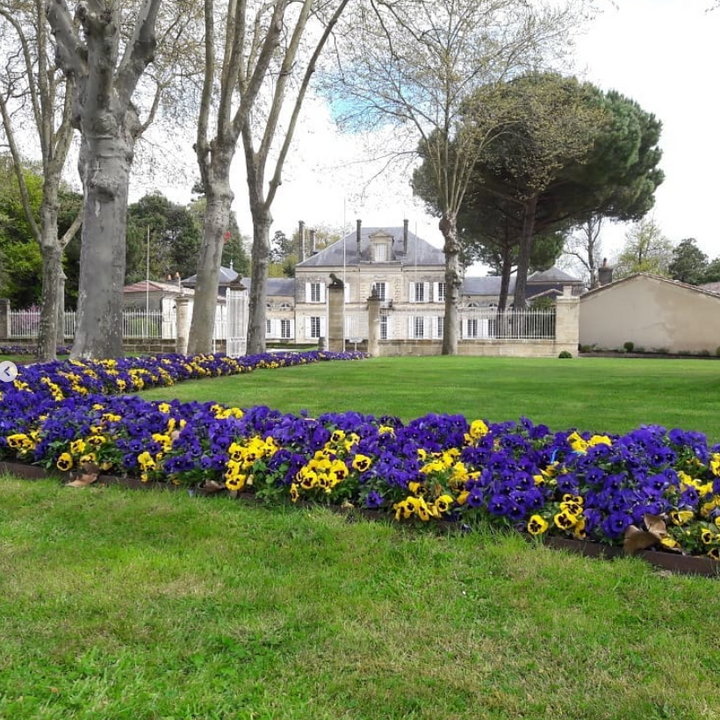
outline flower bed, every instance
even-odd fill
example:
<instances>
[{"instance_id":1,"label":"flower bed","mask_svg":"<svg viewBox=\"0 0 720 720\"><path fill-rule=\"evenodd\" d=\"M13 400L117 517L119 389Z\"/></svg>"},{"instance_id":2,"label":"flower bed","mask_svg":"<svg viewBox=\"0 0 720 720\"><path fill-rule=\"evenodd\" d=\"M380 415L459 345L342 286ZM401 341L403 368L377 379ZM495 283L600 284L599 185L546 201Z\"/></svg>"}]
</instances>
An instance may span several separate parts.
<instances>
[{"instance_id":1,"label":"flower bed","mask_svg":"<svg viewBox=\"0 0 720 720\"><path fill-rule=\"evenodd\" d=\"M38 347L26 345L11 345L9 346L0 346L0 355L35 355ZM55 349L58 355L68 355L71 349L67 346L59 346Z\"/></svg>"},{"instance_id":2,"label":"flower bed","mask_svg":"<svg viewBox=\"0 0 720 720\"><path fill-rule=\"evenodd\" d=\"M149 402L139 396L111 394L181 380L326 359L355 359L360 354L296 353L233 360L222 355L187 358L172 356L90 364L56 363L24 369L12 387L4 388L0 416L0 450L2 456L65 471L103 472L138 477L143 481L221 488L230 493L253 492L260 498L286 498L385 511L400 522L488 522L542 537L581 539L636 550L654 546L670 551L720 560L720 446L709 447L704 434L644 426L622 436L553 432L528 420L492 424L459 416L429 414L406 423L394 417L375 417L351 412L326 414L317 418L282 413L265 407L233 408L211 403Z\"/></svg>"}]
</instances>

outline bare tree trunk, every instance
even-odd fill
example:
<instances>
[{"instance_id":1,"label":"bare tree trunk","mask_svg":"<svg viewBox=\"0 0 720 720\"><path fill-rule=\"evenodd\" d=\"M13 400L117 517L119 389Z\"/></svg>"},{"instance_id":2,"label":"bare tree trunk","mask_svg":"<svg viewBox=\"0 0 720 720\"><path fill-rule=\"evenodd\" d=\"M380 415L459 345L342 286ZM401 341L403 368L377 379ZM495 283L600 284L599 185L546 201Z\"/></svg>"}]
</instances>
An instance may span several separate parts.
<instances>
[{"instance_id":1,"label":"bare tree trunk","mask_svg":"<svg viewBox=\"0 0 720 720\"><path fill-rule=\"evenodd\" d=\"M57 347L65 345L65 283L67 278L61 263L59 272L58 307L57 334L56 343Z\"/></svg>"},{"instance_id":2,"label":"bare tree trunk","mask_svg":"<svg viewBox=\"0 0 720 720\"><path fill-rule=\"evenodd\" d=\"M63 248L58 241L57 225L58 213L58 193L59 175L55 177L44 177L43 196L40 211L39 243L42 257L42 281L41 304L38 340L36 359L40 362L49 362L56 359L56 345L59 297L60 292L59 278L62 267Z\"/></svg>"},{"instance_id":3,"label":"bare tree trunk","mask_svg":"<svg viewBox=\"0 0 720 720\"><path fill-rule=\"evenodd\" d=\"M252 280L249 297L248 354L260 354L266 351L266 337L265 327L267 296L267 284L266 280L268 272L270 244L270 229L272 222L271 212L262 205L252 209L253 225Z\"/></svg>"},{"instance_id":4,"label":"bare tree trunk","mask_svg":"<svg viewBox=\"0 0 720 720\"><path fill-rule=\"evenodd\" d=\"M459 334L458 311L460 292L462 281L460 255L460 246L457 235L456 214L447 212L440 221L439 227L444 239L445 269L445 301L442 355L457 355Z\"/></svg>"},{"instance_id":5,"label":"bare tree trunk","mask_svg":"<svg viewBox=\"0 0 720 720\"><path fill-rule=\"evenodd\" d=\"M224 173L216 173L213 179L206 186L206 210L202 244L200 249L192 315L188 344L188 353L193 354L210 352L212 345L212 339L215 322L224 235L228 227L233 194L229 182L229 169L230 163L228 158Z\"/></svg>"},{"instance_id":6,"label":"bare tree trunk","mask_svg":"<svg viewBox=\"0 0 720 720\"><path fill-rule=\"evenodd\" d=\"M512 261L510 247L506 246L502 254L501 282L498 306L498 312L505 312L507 305L507 301L509 293L509 289L512 270Z\"/></svg>"},{"instance_id":7,"label":"bare tree trunk","mask_svg":"<svg viewBox=\"0 0 720 720\"><path fill-rule=\"evenodd\" d=\"M81 148L80 169L84 187L84 206L77 319L75 338L71 354L71 358L114 358L123 356L122 317L126 243L125 239L130 171L133 155L135 114L126 112L123 119L132 128L127 130L121 124L114 136L107 134L91 136L85 131ZM116 124L116 118L99 109L94 120L86 119L86 126L104 128Z\"/></svg>"},{"instance_id":8,"label":"bare tree trunk","mask_svg":"<svg viewBox=\"0 0 720 720\"><path fill-rule=\"evenodd\" d=\"M55 36L58 61L66 76L74 81L72 124L82 133L79 166L84 192L80 280L76 332L71 358L110 358L122 356L122 315L129 177L135 143L153 116L153 110L143 126L132 99L141 76L154 56L156 44L155 24L161 0L144 0L136 12L133 34L120 55L120 7L110 2L79 3L72 16L65 0L48 0L46 7L47 18Z\"/></svg>"},{"instance_id":9,"label":"bare tree trunk","mask_svg":"<svg viewBox=\"0 0 720 720\"><path fill-rule=\"evenodd\" d=\"M56 239L47 243L43 238L42 251L42 286L40 320L36 359L40 362L49 362L56 359L56 353L59 319L60 296L64 286L61 280L63 252ZM52 229L57 228L56 224L48 228L52 233Z\"/></svg>"},{"instance_id":10,"label":"bare tree trunk","mask_svg":"<svg viewBox=\"0 0 720 720\"><path fill-rule=\"evenodd\" d=\"M518 262L514 298L514 307L517 309L523 309L526 305L526 288L535 224L535 214L537 206L538 195L536 194L526 200L524 204L524 212L523 227L519 245Z\"/></svg>"}]
</instances>

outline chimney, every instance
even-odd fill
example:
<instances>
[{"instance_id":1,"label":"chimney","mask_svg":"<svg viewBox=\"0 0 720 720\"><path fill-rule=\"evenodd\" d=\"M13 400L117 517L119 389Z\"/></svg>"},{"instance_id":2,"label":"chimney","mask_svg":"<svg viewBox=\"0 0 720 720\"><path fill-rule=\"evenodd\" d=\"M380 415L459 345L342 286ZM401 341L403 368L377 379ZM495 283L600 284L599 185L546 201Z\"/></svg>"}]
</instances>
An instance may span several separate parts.
<instances>
[{"instance_id":1,"label":"chimney","mask_svg":"<svg viewBox=\"0 0 720 720\"><path fill-rule=\"evenodd\" d=\"M299 222L298 237L298 250L299 262L303 262L305 258L305 244L304 240L305 230L305 225L304 221L300 220Z\"/></svg>"},{"instance_id":2,"label":"chimney","mask_svg":"<svg viewBox=\"0 0 720 720\"><path fill-rule=\"evenodd\" d=\"M603 286L612 283L613 268L607 264L607 259L603 259L603 263L598 269L598 285Z\"/></svg>"},{"instance_id":3,"label":"chimney","mask_svg":"<svg viewBox=\"0 0 720 720\"><path fill-rule=\"evenodd\" d=\"M310 247L311 256L317 253L316 242L316 229L309 229Z\"/></svg>"},{"instance_id":4,"label":"chimney","mask_svg":"<svg viewBox=\"0 0 720 720\"><path fill-rule=\"evenodd\" d=\"M406 219L402 222L404 223L403 228L403 252L406 256L408 252L408 235L409 221L410 220Z\"/></svg>"},{"instance_id":5,"label":"chimney","mask_svg":"<svg viewBox=\"0 0 720 720\"><path fill-rule=\"evenodd\" d=\"M357 219L356 236L356 246L357 252L358 262L360 261L361 249L361 243L362 223L362 219Z\"/></svg>"}]
</instances>

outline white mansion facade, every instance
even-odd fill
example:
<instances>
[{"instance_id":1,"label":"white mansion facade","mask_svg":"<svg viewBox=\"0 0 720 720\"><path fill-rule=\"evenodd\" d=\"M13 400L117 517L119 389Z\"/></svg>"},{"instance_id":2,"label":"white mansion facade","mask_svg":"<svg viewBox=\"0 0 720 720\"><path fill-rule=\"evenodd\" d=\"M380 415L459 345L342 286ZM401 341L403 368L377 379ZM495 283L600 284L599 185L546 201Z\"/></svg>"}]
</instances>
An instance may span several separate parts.
<instances>
[{"instance_id":1,"label":"white mansion facade","mask_svg":"<svg viewBox=\"0 0 720 720\"><path fill-rule=\"evenodd\" d=\"M345 338L351 345L368 339L367 300L374 291L381 300L380 321L380 339L401 341L440 340L443 334L445 289L443 252L409 230L408 221L399 227L365 227L358 219L356 229L328 247L312 253L295 265L295 278L269 278L267 289L266 339L271 342L312 344L327 336L327 289L335 277L344 284L344 324ZM465 277L461 294L461 339L481 339L487 336L488 321L483 314L497 304L500 288L500 277ZM536 273L528 278L528 297L547 294L561 295L563 286L573 285L573 294L580 294L581 282L555 267L544 273ZM223 268L228 283L238 277L231 269ZM251 279L242 277L242 284L249 288ZM194 278L189 278L182 285L192 287Z\"/></svg>"}]
</instances>

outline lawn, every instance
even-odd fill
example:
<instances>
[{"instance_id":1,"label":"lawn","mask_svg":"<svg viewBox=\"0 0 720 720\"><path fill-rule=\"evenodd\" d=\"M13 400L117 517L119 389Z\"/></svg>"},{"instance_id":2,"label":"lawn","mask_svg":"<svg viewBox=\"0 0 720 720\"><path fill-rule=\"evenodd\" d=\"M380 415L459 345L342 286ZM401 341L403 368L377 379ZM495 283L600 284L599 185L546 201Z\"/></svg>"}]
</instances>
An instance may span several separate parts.
<instances>
[{"instance_id":1,"label":"lawn","mask_svg":"<svg viewBox=\"0 0 720 720\"><path fill-rule=\"evenodd\" d=\"M149 399L214 400L243 407L264 405L295 413L306 408L313 416L326 412L353 410L377 415L392 414L408 420L430 412L463 414L470 419L480 417L495 422L514 420L524 416L557 430L574 429L621 433L649 423L705 432L715 442L720 440L720 415L717 411L717 399L720 395L720 362L709 360L587 358L567 360L551 359L543 360L467 357L434 357L430 358L389 358L300 366L276 372L260 372L213 380L198 380L142 393Z\"/></svg>"},{"instance_id":2,"label":"lawn","mask_svg":"<svg viewBox=\"0 0 720 720\"><path fill-rule=\"evenodd\" d=\"M711 619L720 616L720 596L716 580L662 575L639 560L594 561L528 544L519 536L439 536L382 523L349 522L328 510L247 506L227 499L190 498L184 493L134 492L117 488L66 489L53 482L2 479L0 519L0 717L4 720L235 719L299 720L545 718L576 720L693 719L720 717L716 642Z\"/></svg>"},{"instance_id":3,"label":"lawn","mask_svg":"<svg viewBox=\"0 0 720 720\"><path fill-rule=\"evenodd\" d=\"M350 521L329 510L280 505L269 507L178 492L141 492L98 486L73 491L51 480L29 482L2 477L0 493L0 720L319 720L552 718L556 720L720 719L717 654L712 618L720 616L718 580L661 573L635 557L606 561L583 558L532 544L519 536L481 530L451 536L386 522ZM649 422L700 430L720 439L720 425L714 407L720 363L698 360L527 360L471 358L399 358L309 365L187 383L142 393L144 397L213 400L245 406L263 403L294 413L351 410L413 418L429 412L462 413L495 421L526 416L557 429L574 427L621 432Z\"/></svg>"}]
</instances>

